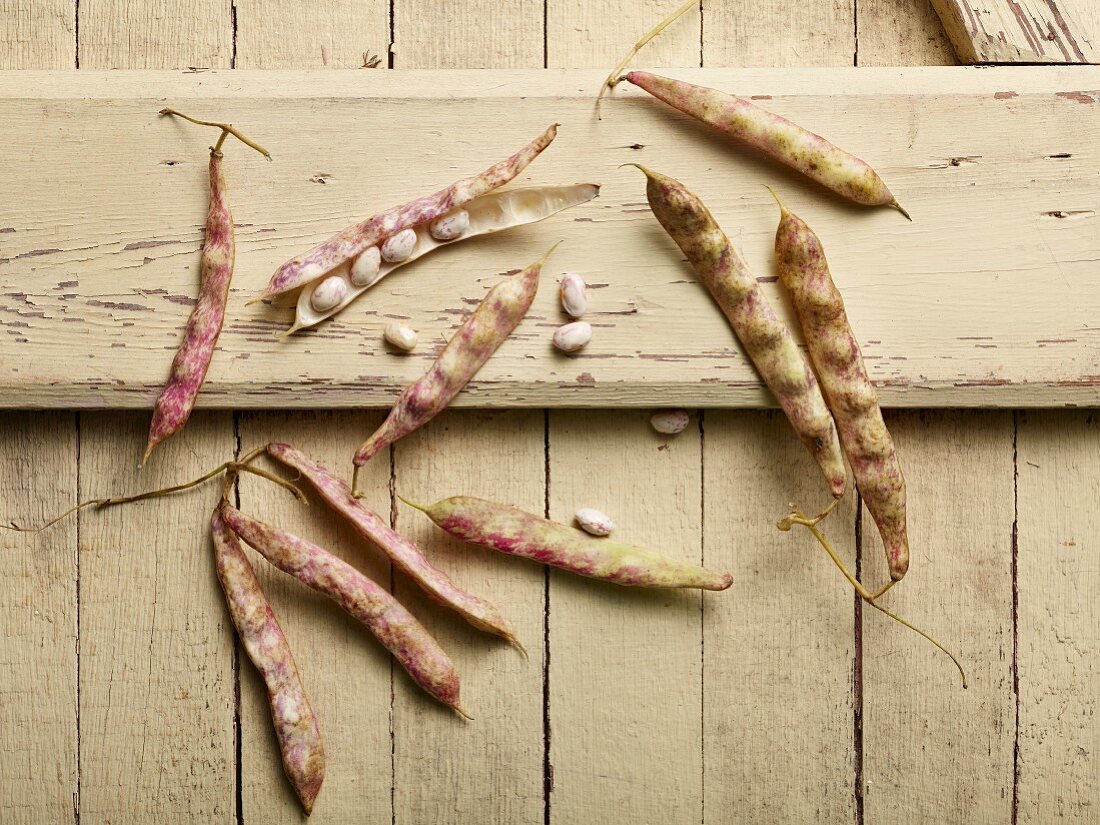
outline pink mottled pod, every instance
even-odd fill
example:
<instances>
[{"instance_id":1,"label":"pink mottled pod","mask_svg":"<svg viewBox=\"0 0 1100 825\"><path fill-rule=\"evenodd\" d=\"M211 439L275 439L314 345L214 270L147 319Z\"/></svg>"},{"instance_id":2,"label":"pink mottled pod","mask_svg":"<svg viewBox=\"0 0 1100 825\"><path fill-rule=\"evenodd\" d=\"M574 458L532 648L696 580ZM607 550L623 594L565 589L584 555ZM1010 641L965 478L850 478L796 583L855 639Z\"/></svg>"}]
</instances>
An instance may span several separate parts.
<instances>
[{"instance_id":1,"label":"pink mottled pod","mask_svg":"<svg viewBox=\"0 0 1100 825\"><path fill-rule=\"evenodd\" d=\"M905 481L891 435L885 425L876 392L867 373L859 345L848 321L843 299L832 278L820 239L802 219L790 212L780 203L781 217L774 242L781 282L788 289L806 340L810 357L836 422L840 440L852 468L855 483L882 537L892 580L897 581L905 575L909 564Z\"/></svg>"},{"instance_id":2,"label":"pink mottled pod","mask_svg":"<svg viewBox=\"0 0 1100 825\"><path fill-rule=\"evenodd\" d=\"M703 203L678 180L638 166L647 175L647 197L655 216L686 257L723 312L762 378L774 395L800 438L818 463L834 497L840 498L846 490L846 469L835 425L814 374L786 325L776 316L752 272Z\"/></svg>"},{"instance_id":3,"label":"pink mottled pod","mask_svg":"<svg viewBox=\"0 0 1100 825\"><path fill-rule=\"evenodd\" d=\"M261 675L268 690L271 711L285 772L300 800L306 815L310 814L324 778L325 756L317 719L309 703L288 643L238 539L226 524L219 508L214 511L211 524L217 574L226 598L229 613L247 654Z\"/></svg>"},{"instance_id":4,"label":"pink mottled pod","mask_svg":"<svg viewBox=\"0 0 1100 825\"><path fill-rule=\"evenodd\" d=\"M510 506L470 496L454 496L426 506L402 500L425 513L436 525L451 535L467 542L563 569L585 576L628 586L725 590L733 583L729 574L714 572L693 563L608 539L595 538L565 525L543 519Z\"/></svg>"}]
</instances>

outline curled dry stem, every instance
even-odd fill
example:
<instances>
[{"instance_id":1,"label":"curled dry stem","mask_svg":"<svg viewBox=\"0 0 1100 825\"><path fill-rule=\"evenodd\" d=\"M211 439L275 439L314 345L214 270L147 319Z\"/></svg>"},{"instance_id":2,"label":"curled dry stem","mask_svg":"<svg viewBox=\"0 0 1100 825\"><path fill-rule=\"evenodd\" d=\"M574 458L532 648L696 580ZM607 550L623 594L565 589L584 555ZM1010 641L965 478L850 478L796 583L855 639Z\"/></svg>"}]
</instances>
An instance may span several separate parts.
<instances>
[{"instance_id":1,"label":"curled dry stem","mask_svg":"<svg viewBox=\"0 0 1100 825\"><path fill-rule=\"evenodd\" d=\"M308 504L305 493L292 482L264 469L252 466L250 462L263 451L262 447L251 452L241 459L227 461L198 477L187 482L167 487L126 496L91 499L77 504L40 526L31 528L22 527L13 522L7 525L0 525L4 529L20 532L35 533L46 530L72 514L88 507L103 508L173 495L199 486L223 473L227 475L222 492L223 499L240 471L252 473L288 490L303 504Z\"/></svg>"},{"instance_id":2,"label":"curled dry stem","mask_svg":"<svg viewBox=\"0 0 1100 825\"><path fill-rule=\"evenodd\" d=\"M602 85L596 100L596 110L597 118L601 120L601 108L602 100L608 89L613 88L624 79L620 74L642 48L674 22L692 8L699 5L699 0L687 0L668 16L643 36L609 74Z\"/></svg>"},{"instance_id":3,"label":"curled dry stem","mask_svg":"<svg viewBox=\"0 0 1100 825\"><path fill-rule=\"evenodd\" d=\"M969 688L965 671L956 656L941 643L925 632L899 616L878 604L876 600L891 588L896 582L892 581L873 594L864 587L846 567L817 525L821 518L828 514L835 503L816 519L810 519L796 509L776 525L780 531L788 532L795 523L808 529L863 600L890 618L924 638L949 657L960 673L963 689Z\"/></svg>"},{"instance_id":4,"label":"curled dry stem","mask_svg":"<svg viewBox=\"0 0 1100 825\"><path fill-rule=\"evenodd\" d=\"M197 125L212 127L221 129L222 133L212 150L215 153L220 153L220 149L228 135L232 135L246 145L263 155L269 161L273 160L270 153L263 147L245 136L231 124L198 119L182 113L172 108L167 107L159 111L159 115L170 115L177 116Z\"/></svg>"}]
</instances>

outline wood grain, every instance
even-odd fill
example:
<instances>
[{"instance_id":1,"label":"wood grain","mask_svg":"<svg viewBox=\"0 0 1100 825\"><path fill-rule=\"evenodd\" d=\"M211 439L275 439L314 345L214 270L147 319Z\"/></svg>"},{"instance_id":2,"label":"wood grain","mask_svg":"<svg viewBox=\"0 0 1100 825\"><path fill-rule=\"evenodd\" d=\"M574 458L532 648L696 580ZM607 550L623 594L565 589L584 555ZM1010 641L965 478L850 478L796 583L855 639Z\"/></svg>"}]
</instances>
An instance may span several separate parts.
<instances>
[{"instance_id":1,"label":"wood grain","mask_svg":"<svg viewBox=\"0 0 1100 825\"><path fill-rule=\"evenodd\" d=\"M401 674L395 680L394 713L395 749L395 814L397 822L528 823L543 822L543 706L545 573L542 567L454 540L413 509L398 502L397 528L416 541L432 562L448 573L459 587L489 600L509 619L529 654L528 660L502 640L471 627L452 611L429 601L416 585L399 576L394 593L422 619L455 663L461 678L462 703L475 718L468 723L433 701ZM533 411L452 411L395 445L395 492L415 501L429 503L456 494L483 496L541 514L545 495L544 413Z\"/></svg>"},{"instance_id":2,"label":"wood grain","mask_svg":"<svg viewBox=\"0 0 1100 825\"><path fill-rule=\"evenodd\" d=\"M957 61L951 44L929 0L860 0L857 6L857 31L856 66L878 66L955 65Z\"/></svg>"},{"instance_id":3,"label":"wood grain","mask_svg":"<svg viewBox=\"0 0 1100 825\"><path fill-rule=\"evenodd\" d=\"M577 68L585 67L604 68L605 75L621 60L642 36L682 4L677 0L612 0L599 4L577 0L547 0L547 66L552 67ZM651 67L681 67L701 65L700 11L691 9L646 46L633 65Z\"/></svg>"},{"instance_id":4,"label":"wood grain","mask_svg":"<svg viewBox=\"0 0 1100 825\"><path fill-rule=\"evenodd\" d=\"M702 814L702 750L701 746L702 662L700 611L704 604L736 598L736 592L708 593L624 588L551 569L549 609L550 822L699 822ZM617 522L616 539L698 562L701 556L701 468L697 429L665 442L650 428L647 414L610 412L581 415L550 413L549 517L568 524L579 507L596 507ZM631 483L629 479L646 479L644 486Z\"/></svg>"},{"instance_id":5,"label":"wood grain","mask_svg":"<svg viewBox=\"0 0 1100 825\"><path fill-rule=\"evenodd\" d=\"M0 729L7 731L4 760L0 760L0 822L21 824L78 822L78 610L76 596L80 565L77 553L77 522L75 516L43 533L0 532L0 556L4 582L0 592ZM6 414L0 416L0 499L4 519L28 527L39 526L77 502L77 433L73 414Z\"/></svg>"},{"instance_id":6,"label":"wood grain","mask_svg":"<svg viewBox=\"0 0 1100 825\"><path fill-rule=\"evenodd\" d=\"M1012 416L1006 412L971 414L924 412L888 416L906 478L911 564L906 578L882 599L884 605L940 640L961 659L971 683L964 691L957 672L946 656L919 637L869 607L862 608L862 790L865 822L923 821L936 818L959 823L1003 823L1011 821L1015 700L1013 691L1012 530L1014 515ZM864 508L862 519L862 580L874 588L888 580L884 553L874 525Z\"/></svg>"},{"instance_id":7,"label":"wood grain","mask_svg":"<svg viewBox=\"0 0 1100 825\"><path fill-rule=\"evenodd\" d=\"M1100 57L1095 39L1096 33L1087 28L1077 15L1078 3L1074 0L932 0L932 4L939 16L960 60L967 63L1096 63ZM1079 4L1088 9L1095 5L1089 0Z\"/></svg>"},{"instance_id":8,"label":"wood grain","mask_svg":"<svg viewBox=\"0 0 1100 825\"><path fill-rule=\"evenodd\" d=\"M0 69L61 69L74 68L76 57L76 44L75 27L76 9L75 0L0 0L0 57Z\"/></svg>"},{"instance_id":9,"label":"wood grain","mask_svg":"<svg viewBox=\"0 0 1100 825\"><path fill-rule=\"evenodd\" d=\"M704 66L853 66L856 49L856 30L854 19L856 0L820 0L808 3L768 0L753 3L750 14L742 3L704 1L702 46Z\"/></svg>"},{"instance_id":10,"label":"wood grain","mask_svg":"<svg viewBox=\"0 0 1100 825\"><path fill-rule=\"evenodd\" d=\"M704 429L704 556L707 566L732 572L735 584L726 596L704 600L704 777L706 822L850 822L855 817L855 743L853 734L854 628L851 590L806 532L781 533L775 526L793 500L810 512L818 512L831 498L811 458L781 413L706 411ZM854 558L854 497L850 497L823 526L850 564Z\"/></svg>"},{"instance_id":11,"label":"wood grain","mask_svg":"<svg viewBox=\"0 0 1100 825\"><path fill-rule=\"evenodd\" d=\"M234 677L232 665L232 633L211 560L208 517L217 499L216 483L190 493L102 510L87 510L79 514L80 592L80 808L82 821L226 821L234 812ZM194 478L232 456L234 442L229 414L196 414L183 433L163 444L141 473L136 466L148 424L148 415L86 414L81 419L81 495L94 499L162 487Z\"/></svg>"},{"instance_id":12,"label":"wood grain","mask_svg":"<svg viewBox=\"0 0 1100 825\"><path fill-rule=\"evenodd\" d=\"M1100 670L1096 652L1100 639L1100 614L1095 596L1100 585L1100 568L1096 563L1100 522L1095 504L1100 498L1100 455L1095 448L1100 434L1100 420L1095 412L1029 412L1018 416L1018 537L1017 541L1019 722L1018 735L1018 822L1031 824L1058 821L1086 821L1095 813L1100 794L1100 712Z\"/></svg>"},{"instance_id":13,"label":"wood grain","mask_svg":"<svg viewBox=\"0 0 1100 825\"><path fill-rule=\"evenodd\" d=\"M513 0L503 3L498 0L450 0L435 13L418 0L392 0L393 18L393 67L399 68L445 69L512 68L540 68L544 66L544 28L542 0Z\"/></svg>"},{"instance_id":14,"label":"wood grain","mask_svg":"<svg viewBox=\"0 0 1100 825\"><path fill-rule=\"evenodd\" d=\"M168 75L161 90L178 105L203 114L225 114L267 144L277 160L271 164L240 146L228 149L227 173L238 230L238 263L226 327L199 403L208 406L382 405L428 365L434 346L402 359L383 352L380 331L388 316L408 318L427 342L451 335L472 302L505 272L522 267L564 237L549 271L577 270L601 292L593 344L578 358L559 359L546 343L555 317L553 290L543 290L526 322L457 402L474 406L624 406L664 404L759 406L770 402L729 330L645 205L640 175L617 164L638 159L694 185L763 278L770 277L775 214L761 183L772 182L822 236L884 403L894 406L1095 404L1100 397L1100 340L1093 332L1100 305L1095 262L1100 256L1096 150L1086 138L1100 123L1100 110L1088 92L1096 71L1071 68L1040 76L945 68L937 70L686 71L694 81L773 92L768 105L853 147L863 145L917 219L911 224L890 210L857 211L628 90L616 96L599 126L590 117L598 73L447 73L454 92L445 129L420 129L426 118L437 124L437 73L290 73L274 84L267 73ZM193 295L206 185L205 150L212 136L190 125L157 120L136 76L131 85L83 73L41 104L16 97L42 97L42 75L0 77L0 109L13 125L9 147L38 146L30 161L13 167L12 186L27 193L24 210L6 220L0 306L9 333L0 343L0 386L6 406L148 406L160 386ZM313 332L281 341L287 310L243 305L262 288L274 266L357 217L425 192L501 157L555 119L564 123L560 137L520 182L603 181L600 199L540 224L444 250L388 279L333 321ZM357 129L365 99L380 118L411 124L403 140ZM321 88L325 89L326 130L287 130L266 116L277 98L282 123L314 122ZM473 142L466 136L487 117L499 125ZM894 125L871 133L859 124L884 118ZM44 105L52 126L48 134L39 127ZM81 162L88 150L98 152L96 165ZM981 234L967 219L983 214Z\"/></svg>"},{"instance_id":15,"label":"wood grain","mask_svg":"<svg viewBox=\"0 0 1100 825\"><path fill-rule=\"evenodd\" d=\"M390 823L392 819L391 708L392 658L368 630L329 600L275 569L254 552L246 551L288 638L312 706L318 718L326 753L326 777L309 822L343 823L354 810L357 823ZM301 817L298 801L283 775L263 682L243 652L239 652L242 808L245 822L294 822ZM308 508L296 503L285 491L261 480L246 476L240 484L241 507L249 514L313 541L346 561L388 589L391 575L388 560L378 549L365 543L315 495ZM241 449L245 452L273 440L286 440L335 471L344 474L360 438L382 420L379 414L345 413L270 413L242 415L239 425ZM383 458L362 471L367 505L383 513L389 513L389 462ZM266 468L280 470L274 462L264 461Z\"/></svg>"},{"instance_id":16,"label":"wood grain","mask_svg":"<svg viewBox=\"0 0 1100 825\"><path fill-rule=\"evenodd\" d=\"M233 5L236 15L236 68L280 69L331 68L353 69L366 67L375 57L383 69L389 64L389 2L363 2L359 0L337 0L303 3L292 0L235 0Z\"/></svg>"},{"instance_id":17,"label":"wood grain","mask_svg":"<svg viewBox=\"0 0 1100 825\"><path fill-rule=\"evenodd\" d=\"M220 0L142 0L136 3L125 0L82 0L78 5L79 46L80 66L86 69L162 69L196 67L207 68L230 68L233 52L232 5Z\"/></svg>"}]
</instances>

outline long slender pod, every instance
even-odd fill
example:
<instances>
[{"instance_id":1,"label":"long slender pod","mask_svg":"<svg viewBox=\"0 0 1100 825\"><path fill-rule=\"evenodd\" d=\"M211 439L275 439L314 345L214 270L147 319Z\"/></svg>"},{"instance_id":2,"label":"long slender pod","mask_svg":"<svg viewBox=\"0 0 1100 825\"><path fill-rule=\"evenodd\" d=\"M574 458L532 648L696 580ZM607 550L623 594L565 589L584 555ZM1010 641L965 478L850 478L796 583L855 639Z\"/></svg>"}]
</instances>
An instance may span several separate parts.
<instances>
[{"instance_id":1,"label":"long slender pod","mask_svg":"<svg viewBox=\"0 0 1100 825\"><path fill-rule=\"evenodd\" d=\"M781 217L774 240L780 280L789 292L806 340L809 354L836 423L842 445L852 467L855 483L882 536L892 581L899 581L908 570L909 556L906 521L906 485L894 444L884 421L875 389L869 378L857 340L849 324L842 296L833 281L820 239L803 220L786 209L780 201Z\"/></svg>"},{"instance_id":2,"label":"long slender pod","mask_svg":"<svg viewBox=\"0 0 1100 825\"><path fill-rule=\"evenodd\" d=\"M268 691L273 723L281 751L284 770L301 802L306 815L310 814L324 778L325 756L317 719L310 705L287 641L237 537L226 524L218 507L212 514L211 529L218 577L225 595L230 616L249 657L263 678Z\"/></svg>"},{"instance_id":3,"label":"long slender pod","mask_svg":"<svg viewBox=\"0 0 1100 825\"><path fill-rule=\"evenodd\" d=\"M343 517L362 538L380 548L394 564L414 581L434 600L454 610L473 626L504 638L523 652L523 647L518 641L510 624L490 602L459 589L445 573L432 565L423 555L416 543L391 528L385 521L356 498L348 484L322 465L289 444L273 442L266 447L270 456L286 466L297 471L314 488L327 504Z\"/></svg>"},{"instance_id":4,"label":"long slender pod","mask_svg":"<svg viewBox=\"0 0 1100 825\"><path fill-rule=\"evenodd\" d=\"M796 432L819 464L834 497L840 498L846 490L846 470L836 428L814 374L787 327L775 314L749 268L702 202L679 181L639 166L647 177L647 198L656 218L684 253L700 278L722 310L761 376L783 409Z\"/></svg>"},{"instance_id":5,"label":"long slender pod","mask_svg":"<svg viewBox=\"0 0 1100 825\"><path fill-rule=\"evenodd\" d=\"M855 203L867 206L892 206L910 218L881 178L868 163L836 146L824 138L785 118L770 112L743 98L643 71L634 71L624 75L625 79L667 104L739 141L750 145Z\"/></svg>"},{"instance_id":6,"label":"long slender pod","mask_svg":"<svg viewBox=\"0 0 1100 825\"><path fill-rule=\"evenodd\" d=\"M302 255L288 261L278 268L271 278L262 298L272 297L301 287L371 247L403 230L438 218L470 201L511 181L553 141L557 132L557 124L552 124L537 138L514 154L474 176L457 181L435 193L392 208L351 226Z\"/></svg>"},{"instance_id":7,"label":"long slender pod","mask_svg":"<svg viewBox=\"0 0 1100 825\"><path fill-rule=\"evenodd\" d=\"M514 507L471 496L454 496L429 505L422 505L401 499L411 506L422 511L440 528L463 541L564 569L585 576L628 586L725 590L733 583L729 574L711 571L698 565L649 550L604 538L593 537L567 526L532 515Z\"/></svg>"},{"instance_id":8,"label":"long slender pod","mask_svg":"<svg viewBox=\"0 0 1100 825\"><path fill-rule=\"evenodd\" d=\"M552 247L543 257L520 272L495 285L451 339L428 371L404 391L381 426L360 446L353 459L356 468L360 467L385 447L421 427L443 410L507 338L527 313L536 295L542 265L553 251Z\"/></svg>"},{"instance_id":9,"label":"long slender pod","mask_svg":"<svg viewBox=\"0 0 1100 825\"><path fill-rule=\"evenodd\" d=\"M435 698L465 715L459 705L459 677L450 659L422 624L388 592L346 562L311 542L246 515L226 502L221 503L221 515L228 527L276 567L333 600L343 609L368 628L405 668L416 683Z\"/></svg>"}]
</instances>

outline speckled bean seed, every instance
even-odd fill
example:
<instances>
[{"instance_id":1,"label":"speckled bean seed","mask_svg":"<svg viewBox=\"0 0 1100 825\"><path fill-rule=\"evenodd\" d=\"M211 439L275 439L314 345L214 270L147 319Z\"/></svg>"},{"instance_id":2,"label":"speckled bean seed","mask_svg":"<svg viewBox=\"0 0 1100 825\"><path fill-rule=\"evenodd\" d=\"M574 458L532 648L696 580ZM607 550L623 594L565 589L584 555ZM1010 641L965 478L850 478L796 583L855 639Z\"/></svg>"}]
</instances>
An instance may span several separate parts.
<instances>
[{"instance_id":1,"label":"speckled bean seed","mask_svg":"<svg viewBox=\"0 0 1100 825\"><path fill-rule=\"evenodd\" d=\"M575 512L575 519L578 525L586 532L592 535L601 537L610 535L615 530L615 525L612 519L602 512L592 508L581 508Z\"/></svg>"},{"instance_id":2,"label":"speckled bean seed","mask_svg":"<svg viewBox=\"0 0 1100 825\"><path fill-rule=\"evenodd\" d=\"M590 324L582 321L577 321L562 326L555 330L552 340L554 347L563 352L571 353L579 350L589 343L592 333Z\"/></svg>"},{"instance_id":3,"label":"speckled bean seed","mask_svg":"<svg viewBox=\"0 0 1100 825\"><path fill-rule=\"evenodd\" d=\"M460 209L436 219L429 225L429 232L433 238L443 241L449 241L457 239L468 231L470 224L470 215L465 209Z\"/></svg>"},{"instance_id":4,"label":"speckled bean seed","mask_svg":"<svg viewBox=\"0 0 1100 825\"><path fill-rule=\"evenodd\" d=\"M677 409L673 410L662 410L652 415L650 421L651 425L656 432L664 434L677 434L683 431L689 425L690 415L686 410Z\"/></svg>"},{"instance_id":5,"label":"speckled bean seed","mask_svg":"<svg viewBox=\"0 0 1100 825\"><path fill-rule=\"evenodd\" d=\"M418 338L417 332L411 328L405 325L395 321L388 324L384 332L384 337L387 342L398 349L406 352L410 352L415 348Z\"/></svg>"},{"instance_id":6,"label":"speckled bean seed","mask_svg":"<svg viewBox=\"0 0 1100 825\"><path fill-rule=\"evenodd\" d=\"M381 254L378 246L371 246L355 258L350 270L350 277L353 284L360 287L372 284L377 277L380 270Z\"/></svg>"},{"instance_id":7,"label":"speckled bean seed","mask_svg":"<svg viewBox=\"0 0 1100 825\"><path fill-rule=\"evenodd\" d=\"M327 311L339 305L347 295L348 289L348 284L340 275L334 275L323 280L314 290L310 300L312 307L318 311Z\"/></svg>"},{"instance_id":8,"label":"speckled bean seed","mask_svg":"<svg viewBox=\"0 0 1100 825\"><path fill-rule=\"evenodd\" d=\"M585 314L588 304L587 299L586 284L583 278L577 273L566 273L562 279L560 287L560 297L563 308L572 318L579 318Z\"/></svg>"},{"instance_id":9,"label":"speckled bean seed","mask_svg":"<svg viewBox=\"0 0 1100 825\"><path fill-rule=\"evenodd\" d=\"M417 241L417 235L414 229L407 228L390 237L381 246L381 257L388 262L399 262L408 259L412 254Z\"/></svg>"}]
</instances>

